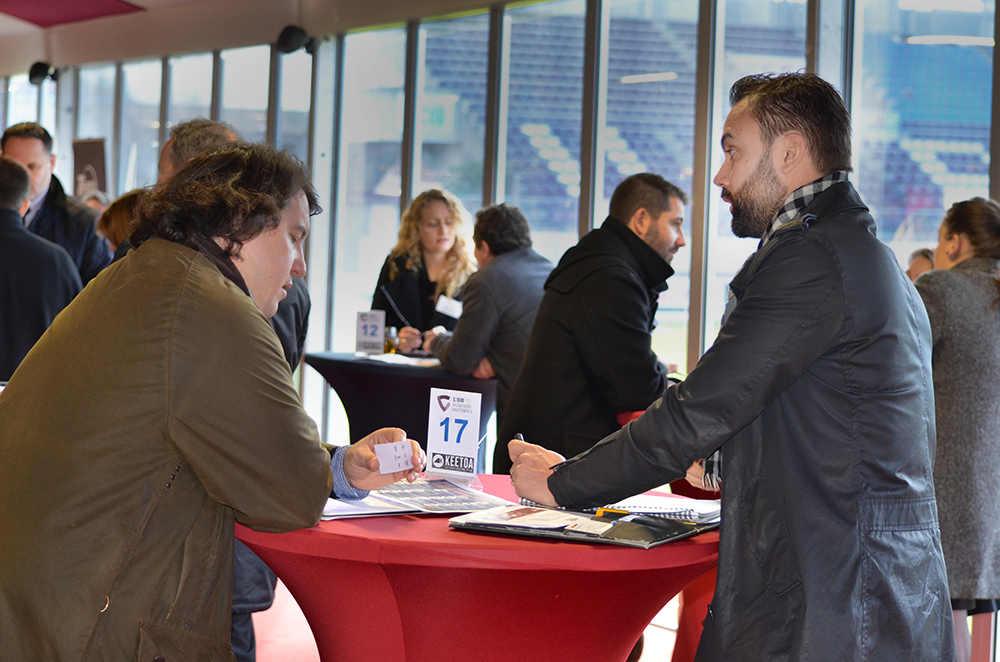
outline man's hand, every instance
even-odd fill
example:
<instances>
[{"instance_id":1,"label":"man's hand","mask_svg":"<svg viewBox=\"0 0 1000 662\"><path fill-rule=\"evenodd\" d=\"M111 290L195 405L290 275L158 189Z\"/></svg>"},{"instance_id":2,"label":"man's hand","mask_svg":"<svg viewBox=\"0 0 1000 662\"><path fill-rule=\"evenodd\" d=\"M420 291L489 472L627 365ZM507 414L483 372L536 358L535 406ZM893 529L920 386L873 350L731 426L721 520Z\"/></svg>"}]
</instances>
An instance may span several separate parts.
<instances>
[{"instance_id":1,"label":"man's hand","mask_svg":"<svg viewBox=\"0 0 1000 662\"><path fill-rule=\"evenodd\" d=\"M358 489L372 490L387 486L405 478L409 483L415 481L425 465L425 455L415 440L409 440L413 450L413 469L384 475L379 473L379 461L373 450L374 445L380 443L392 443L406 440L406 433L400 428L384 428L374 432L348 448L344 455L344 473L351 485Z\"/></svg>"},{"instance_id":2,"label":"man's hand","mask_svg":"<svg viewBox=\"0 0 1000 662\"><path fill-rule=\"evenodd\" d=\"M400 329L398 336L398 348L400 352L407 352L416 350L421 346L422 338L421 332L417 329L412 327L407 326Z\"/></svg>"},{"instance_id":3,"label":"man's hand","mask_svg":"<svg viewBox=\"0 0 1000 662\"><path fill-rule=\"evenodd\" d=\"M668 373L673 373L677 372L679 365L675 362L661 357L657 357L658 362L664 365L667 369Z\"/></svg>"},{"instance_id":4,"label":"man's hand","mask_svg":"<svg viewBox=\"0 0 1000 662\"><path fill-rule=\"evenodd\" d=\"M496 376L496 373L491 363L485 356L476 368L472 372L471 374L474 378L486 380Z\"/></svg>"},{"instance_id":5,"label":"man's hand","mask_svg":"<svg viewBox=\"0 0 1000 662\"><path fill-rule=\"evenodd\" d=\"M696 460L688 469L686 473L685 480L692 486L699 489L706 489L703 484L704 474L703 460Z\"/></svg>"},{"instance_id":6,"label":"man's hand","mask_svg":"<svg viewBox=\"0 0 1000 662\"><path fill-rule=\"evenodd\" d=\"M446 332L446 329L442 326L436 326L428 330L423 333L423 340L424 346L429 352L431 341L439 335Z\"/></svg>"},{"instance_id":7,"label":"man's hand","mask_svg":"<svg viewBox=\"0 0 1000 662\"><path fill-rule=\"evenodd\" d=\"M511 471L511 481L518 496L546 505L553 506L558 505L547 485L547 479L554 472L549 468L565 460L561 455L553 451L515 439L509 442L508 449L513 465Z\"/></svg>"}]
</instances>

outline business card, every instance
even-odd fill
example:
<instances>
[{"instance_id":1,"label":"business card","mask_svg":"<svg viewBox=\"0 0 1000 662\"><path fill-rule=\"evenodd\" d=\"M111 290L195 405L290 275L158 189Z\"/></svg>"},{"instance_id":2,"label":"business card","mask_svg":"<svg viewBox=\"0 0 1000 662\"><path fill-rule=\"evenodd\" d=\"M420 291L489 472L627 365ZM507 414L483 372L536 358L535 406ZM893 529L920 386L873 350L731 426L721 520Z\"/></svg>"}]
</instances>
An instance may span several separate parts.
<instances>
[{"instance_id":1,"label":"business card","mask_svg":"<svg viewBox=\"0 0 1000 662\"><path fill-rule=\"evenodd\" d=\"M413 454L412 447L409 441L403 441L399 442L387 443L374 445L374 450L380 462L380 474L388 474L412 469L412 460Z\"/></svg>"}]
</instances>

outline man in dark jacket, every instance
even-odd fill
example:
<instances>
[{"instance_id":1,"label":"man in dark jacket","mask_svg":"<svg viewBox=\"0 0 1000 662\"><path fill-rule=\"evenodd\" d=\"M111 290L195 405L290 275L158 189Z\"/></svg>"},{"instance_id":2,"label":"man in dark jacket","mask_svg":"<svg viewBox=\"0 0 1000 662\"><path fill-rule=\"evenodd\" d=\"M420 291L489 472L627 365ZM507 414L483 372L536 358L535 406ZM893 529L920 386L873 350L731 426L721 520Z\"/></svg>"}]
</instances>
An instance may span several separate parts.
<instances>
[{"instance_id":1,"label":"man in dark jacket","mask_svg":"<svg viewBox=\"0 0 1000 662\"><path fill-rule=\"evenodd\" d=\"M29 231L63 247L74 261L84 285L111 262L112 256L108 242L96 233L97 212L75 197L66 193L58 178L53 173L56 157L52 152L53 139L45 128L34 122L25 122L9 126L0 138L0 152L22 163L29 171L31 183L30 194L31 202L25 217L25 223Z\"/></svg>"},{"instance_id":2,"label":"man in dark jacket","mask_svg":"<svg viewBox=\"0 0 1000 662\"><path fill-rule=\"evenodd\" d=\"M0 156L0 382L7 381L27 353L61 310L80 292L81 284L77 269L64 249L27 231L24 226L22 216L29 203L29 174L22 164L8 157Z\"/></svg>"},{"instance_id":3,"label":"man in dark jacket","mask_svg":"<svg viewBox=\"0 0 1000 662\"><path fill-rule=\"evenodd\" d=\"M741 78L730 93L733 106L723 129L724 162L714 180L731 206L734 233L761 238L761 244L733 280L730 310L717 339L683 383L672 387L638 419L581 455L560 465L554 453L513 440L513 482L521 496L547 503L580 506L605 504L684 475L690 463L722 447L722 516L717 589L706 619L696 661L909 660L931 662L954 660L955 644L932 478L935 438L929 321L918 296L889 249L876 239L873 219L846 177L850 167L850 116L837 91L812 73Z\"/></svg>"},{"instance_id":4,"label":"man in dark jacket","mask_svg":"<svg viewBox=\"0 0 1000 662\"><path fill-rule=\"evenodd\" d=\"M463 291L463 309L453 333L439 326L424 333L424 346L440 359L446 369L457 375L470 375L482 379L498 377L497 417L501 426L514 381L524 358L529 336L543 294L545 281L553 267L551 262L533 250L528 221L518 208L500 204L477 211L473 239L479 271L470 276Z\"/></svg>"},{"instance_id":5,"label":"man in dark jacket","mask_svg":"<svg viewBox=\"0 0 1000 662\"><path fill-rule=\"evenodd\" d=\"M674 273L668 262L685 243L682 231L684 192L658 175L642 173L630 176L618 185L611 199L608 219L565 253L549 277L528 344L528 348L499 431L493 466L494 473L508 473L511 463L505 442L520 432L528 440L567 456L582 452L619 427L617 414L644 409L664 393L670 368L659 360L650 346L658 295L667 288L665 280Z\"/></svg>"}]
</instances>

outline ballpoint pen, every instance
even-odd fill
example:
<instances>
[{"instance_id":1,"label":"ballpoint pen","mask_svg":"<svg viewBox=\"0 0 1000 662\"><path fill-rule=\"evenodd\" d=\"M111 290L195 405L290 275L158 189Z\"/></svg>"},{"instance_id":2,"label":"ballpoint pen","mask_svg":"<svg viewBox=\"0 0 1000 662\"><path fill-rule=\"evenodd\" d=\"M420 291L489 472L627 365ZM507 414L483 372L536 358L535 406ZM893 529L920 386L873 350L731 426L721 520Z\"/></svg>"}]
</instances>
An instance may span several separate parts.
<instances>
[{"instance_id":1,"label":"ballpoint pen","mask_svg":"<svg viewBox=\"0 0 1000 662\"><path fill-rule=\"evenodd\" d=\"M414 326L409 322L401 312L392 298L389 294L385 286L381 284L380 289L385 296L390 305L395 313L404 324L405 326L410 327Z\"/></svg>"}]
</instances>

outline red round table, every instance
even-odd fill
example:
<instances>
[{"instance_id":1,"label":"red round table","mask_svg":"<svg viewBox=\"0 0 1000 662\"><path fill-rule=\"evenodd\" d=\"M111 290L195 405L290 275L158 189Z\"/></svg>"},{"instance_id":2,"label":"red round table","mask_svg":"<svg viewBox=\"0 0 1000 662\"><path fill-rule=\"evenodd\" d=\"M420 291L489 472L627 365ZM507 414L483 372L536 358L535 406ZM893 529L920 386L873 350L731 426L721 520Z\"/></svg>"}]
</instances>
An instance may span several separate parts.
<instances>
[{"instance_id":1,"label":"red round table","mask_svg":"<svg viewBox=\"0 0 1000 662\"><path fill-rule=\"evenodd\" d=\"M718 536L716 531L646 550L606 545L566 543L462 532L448 528L447 516L391 516L321 522L318 526L282 534L260 533L237 524L236 536L254 550L278 575L298 602L313 632L322 660L328 662L553 661L624 661L647 624L674 595L717 563ZM481 475L486 492L510 499L515 498L507 476Z\"/></svg>"}]
</instances>

